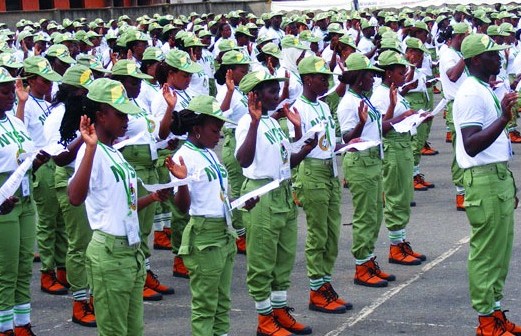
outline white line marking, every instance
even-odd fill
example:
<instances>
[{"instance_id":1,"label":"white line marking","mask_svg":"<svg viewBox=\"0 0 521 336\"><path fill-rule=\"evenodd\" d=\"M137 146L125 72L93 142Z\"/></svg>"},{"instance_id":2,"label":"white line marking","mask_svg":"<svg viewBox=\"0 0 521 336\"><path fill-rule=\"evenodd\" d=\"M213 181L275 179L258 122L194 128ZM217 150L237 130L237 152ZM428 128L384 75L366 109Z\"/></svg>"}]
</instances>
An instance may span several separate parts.
<instances>
[{"instance_id":1,"label":"white line marking","mask_svg":"<svg viewBox=\"0 0 521 336\"><path fill-rule=\"evenodd\" d=\"M469 235L457 242L455 246L444 253L434 260L422 267L421 271L405 282L398 286L393 288L386 292L378 299L370 305L363 308L356 316L352 316L337 328L324 335L326 336L338 336L342 332L349 327L351 327L365 319L374 312L377 308L397 294L405 288L419 279L422 275L454 254L465 244L469 242L470 238Z\"/></svg>"}]
</instances>

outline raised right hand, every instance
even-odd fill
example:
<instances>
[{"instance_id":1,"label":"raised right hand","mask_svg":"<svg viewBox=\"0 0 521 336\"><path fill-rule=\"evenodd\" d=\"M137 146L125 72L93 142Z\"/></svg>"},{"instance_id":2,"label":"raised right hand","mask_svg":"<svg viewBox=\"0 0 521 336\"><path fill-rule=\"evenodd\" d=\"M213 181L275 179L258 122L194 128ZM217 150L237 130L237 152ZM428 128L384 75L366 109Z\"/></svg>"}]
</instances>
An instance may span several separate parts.
<instances>
[{"instance_id":1,"label":"raised right hand","mask_svg":"<svg viewBox=\"0 0 521 336\"><path fill-rule=\"evenodd\" d=\"M84 116L81 116L79 128L81 135L83 140L87 146L96 146L98 141L98 138L96 133L94 124L91 123L90 118L89 119L86 115L82 115Z\"/></svg>"}]
</instances>

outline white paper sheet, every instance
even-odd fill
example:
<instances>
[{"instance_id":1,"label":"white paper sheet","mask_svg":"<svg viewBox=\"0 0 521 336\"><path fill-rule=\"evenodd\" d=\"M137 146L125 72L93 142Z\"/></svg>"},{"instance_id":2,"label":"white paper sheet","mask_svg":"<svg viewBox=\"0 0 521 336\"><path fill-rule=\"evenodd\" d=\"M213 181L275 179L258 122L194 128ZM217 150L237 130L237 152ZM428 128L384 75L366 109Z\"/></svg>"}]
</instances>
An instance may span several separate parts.
<instances>
[{"instance_id":1,"label":"white paper sheet","mask_svg":"<svg viewBox=\"0 0 521 336\"><path fill-rule=\"evenodd\" d=\"M232 202L231 203L231 210L242 207L245 205L246 201L252 198L259 197L279 187L280 186L280 182L279 180L275 180L261 187L246 194Z\"/></svg>"},{"instance_id":2,"label":"white paper sheet","mask_svg":"<svg viewBox=\"0 0 521 336\"><path fill-rule=\"evenodd\" d=\"M443 98L436 106L432 111L430 114L434 116L435 115L442 111L445 107L447 105L448 101L446 98Z\"/></svg>"},{"instance_id":3,"label":"white paper sheet","mask_svg":"<svg viewBox=\"0 0 521 336\"><path fill-rule=\"evenodd\" d=\"M308 131L304 134L302 136L298 141L291 143L291 153L295 153L299 152L302 147L307 140L312 139L313 139L316 133L320 133L324 131L325 130L325 126L323 122L314 126Z\"/></svg>"},{"instance_id":4,"label":"white paper sheet","mask_svg":"<svg viewBox=\"0 0 521 336\"><path fill-rule=\"evenodd\" d=\"M144 184L143 182L143 186L147 191L151 192L154 192L165 189L177 187L185 185L192 181L197 180L196 176L192 175L184 179L179 179L173 178L170 182L163 184Z\"/></svg>"},{"instance_id":5,"label":"white paper sheet","mask_svg":"<svg viewBox=\"0 0 521 336\"><path fill-rule=\"evenodd\" d=\"M370 148L378 146L381 142L379 141L375 141L372 140L368 141L363 141L355 143L350 144L342 148L335 152L335 154L338 154L343 153L349 150L350 149L355 149L359 151L362 151L367 149Z\"/></svg>"},{"instance_id":6,"label":"white paper sheet","mask_svg":"<svg viewBox=\"0 0 521 336\"><path fill-rule=\"evenodd\" d=\"M145 131L139 133L133 137L124 140L118 143L113 145L113 149L114 148L118 150L126 146L132 145L136 143L136 141L140 139L144 136L145 132Z\"/></svg>"},{"instance_id":7,"label":"white paper sheet","mask_svg":"<svg viewBox=\"0 0 521 336\"><path fill-rule=\"evenodd\" d=\"M27 172L32 166L33 161L36 155L37 154L32 154L24 159L24 160L11 175L4 183L0 188L0 204L1 204L10 197L14 195L16 191L19 187L24 177Z\"/></svg>"}]
</instances>

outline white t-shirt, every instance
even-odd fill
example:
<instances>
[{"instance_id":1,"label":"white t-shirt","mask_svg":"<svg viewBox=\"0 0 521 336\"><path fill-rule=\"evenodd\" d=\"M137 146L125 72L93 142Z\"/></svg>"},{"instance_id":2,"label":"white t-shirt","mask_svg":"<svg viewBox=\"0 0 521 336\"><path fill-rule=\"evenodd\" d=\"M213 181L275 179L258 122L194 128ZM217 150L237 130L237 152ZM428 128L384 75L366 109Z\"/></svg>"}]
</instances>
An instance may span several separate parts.
<instances>
[{"instance_id":1,"label":"white t-shirt","mask_svg":"<svg viewBox=\"0 0 521 336\"><path fill-rule=\"evenodd\" d=\"M358 108L362 99L356 94L350 91L347 91L340 101L337 110L337 114L340 127L342 133L347 132L355 128L360 121L358 113ZM365 123L360 137L364 140L369 141L381 141L381 114L379 111L375 110L368 106L368 117Z\"/></svg>"},{"instance_id":2,"label":"white t-shirt","mask_svg":"<svg viewBox=\"0 0 521 336\"><path fill-rule=\"evenodd\" d=\"M263 115L258 126L255 153L254 159L252 163L249 167L243 169L243 175L250 179L264 179L269 178L274 179L285 178L289 178L290 170L290 153L285 146L283 146L282 142L289 144L287 137L276 120L270 117ZM237 143L235 156L245 140L251 123L251 117L248 113L241 118L237 127L235 135Z\"/></svg>"},{"instance_id":3,"label":"white t-shirt","mask_svg":"<svg viewBox=\"0 0 521 336\"><path fill-rule=\"evenodd\" d=\"M189 143L185 143L173 156L173 161L179 164L179 157L182 157L187 168L188 176L199 173L199 179L191 181L188 185L191 200L189 214L192 216L204 216L216 218L221 218L225 217L225 206L222 198L221 179L224 190L224 195L226 195L228 186L228 173L225 167L219 162L216 153L209 149L200 149L194 146Z\"/></svg>"},{"instance_id":4,"label":"white t-shirt","mask_svg":"<svg viewBox=\"0 0 521 336\"><path fill-rule=\"evenodd\" d=\"M484 129L498 119L501 113L501 106L499 101L488 85L488 83L482 83L476 78L470 75L465 81L458 92L454 101L453 110L453 115L456 132L456 158L459 166L463 169L498 162L505 162L509 160L511 156L511 144L506 132L502 132L489 147L479 153L474 157L469 156L465 150L460 129L471 126L478 126Z\"/></svg>"},{"instance_id":5,"label":"white t-shirt","mask_svg":"<svg viewBox=\"0 0 521 336\"><path fill-rule=\"evenodd\" d=\"M446 48L440 55L439 65L440 71L440 79L442 86L444 95L446 99L452 100L454 99L458 90L463 82L467 76L467 70L465 69L462 73L460 77L456 82L452 82L448 77L446 72L453 67L459 62L462 57L459 52L451 48Z\"/></svg>"},{"instance_id":6,"label":"white t-shirt","mask_svg":"<svg viewBox=\"0 0 521 336\"><path fill-rule=\"evenodd\" d=\"M65 113L65 106L62 102L51 109L51 113L46 120L44 124L44 134L47 144L58 144L61 139L61 135L59 130L62 122L63 117ZM75 159L66 166L73 168L75 165ZM76 135L81 136L78 130Z\"/></svg>"},{"instance_id":7,"label":"white t-shirt","mask_svg":"<svg viewBox=\"0 0 521 336\"><path fill-rule=\"evenodd\" d=\"M152 100L154 99L157 93L157 92L161 92L161 88L159 84L158 83L154 84L151 83L146 80L142 80L141 88L139 96L135 99L138 101L139 105L144 107L147 111L150 111L151 109Z\"/></svg>"},{"instance_id":8,"label":"white t-shirt","mask_svg":"<svg viewBox=\"0 0 521 336\"><path fill-rule=\"evenodd\" d=\"M373 104L376 109L383 115L385 115L390 104L389 95L389 87L383 84L375 88L372 95L370 100ZM410 109L409 103L397 92L397 103L394 110L393 118L399 116Z\"/></svg>"},{"instance_id":9,"label":"white t-shirt","mask_svg":"<svg viewBox=\"0 0 521 336\"><path fill-rule=\"evenodd\" d=\"M24 113L24 122L30 135L34 142L36 149L40 149L44 147L47 143L44 134L43 128L45 121L51 112L50 107L51 104L46 101L42 99L39 99L31 95L30 96L26 103Z\"/></svg>"},{"instance_id":10,"label":"white t-shirt","mask_svg":"<svg viewBox=\"0 0 521 336\"><path fill-rule=\"evenodd\" d=\"M227 118L237 123L245 114L248 114L248 98L236 87L233 92L230 104L230 109L223 111L223 115ZM219 88L216 98L219 103L223 103L222 102L226 96L227 88L228 87L224 86ZM224 127L231 128L236 128L236 125L226 122Z\"/></svg>"},{"instance_id":11,"label":"white t-shirt","mask_svg":"<svg viewBox=\"0 0 521 336\"><path fill-rule=\"evenodd\" d=\"M319 100L316 102L311 102L301 95L290 109L296 108L299 112L301 119L302 135L309 131L312 127L322 122L325 124L325 131L318 133L318 144L307 156L308 158L325 159L330 159L334 156L334 152L336 144L335 129L335 122L331 115L329 108L327 104ZM290 134L294 133L293 128L293 124L288 123L288 127L290 130Z\"/></svg>"},{"instance_id":12,"label":"white t-shirt","mask_svg":"<svg viewBox=\"0 0 521 336\"><path fill-rule=\"evenodd\" d=\"M357 46L357 47L360 51L362 54L366 54L370 52L375 46L372 40L367 38L364 36L362 36ZM371 62L375 63L374 62L374 56L375 58L374 54L372 58L371 57Z\"/></svg>"},{"instance_id":13,"label":"white t-shirt","mask_svg":"<svg viewBox=\"0 0 521 336\"><path fill-rule=\"evenodd\" d=\"M139 233L139 225L137 213L137 183L136 172L128 162L126 162L121 153L115 149L98 143L93 161L91 174L89 182L89 189L85 203L88 220L92 230L98 230L112 235L121 236L126 236L131 235L130 229L134 233ZM86 145L84 143L80 148L77 155L74 177L81 164L85 154Z\"/></svg>"},{"instance_id":14,"label":"white t-shirt","mask_svg":"<svg viewBox=\"0 0 521 336\"><path fill-rule=\"evenodd\" d=\"M19 164L17 159L19 154L24 152L29 153L34 151L34 144L25 126L21 120L7 113L5 118L0 120L0 172L2 173L15 171Z\"/></svg>"},{"instance_id":15,"label":"white t-shirt","mask_svg":"<svg viewBox=\"0 0 521 336\"><path fill-rule=\"evenodd\" d=\"M209 77L208 77L203 68L200 72L192 74L190 84L190 89L194 91L197 95L208 95L209 93ZM203 66L203 61L198 59L197 63Z\"/></svg>"}]
</instances>

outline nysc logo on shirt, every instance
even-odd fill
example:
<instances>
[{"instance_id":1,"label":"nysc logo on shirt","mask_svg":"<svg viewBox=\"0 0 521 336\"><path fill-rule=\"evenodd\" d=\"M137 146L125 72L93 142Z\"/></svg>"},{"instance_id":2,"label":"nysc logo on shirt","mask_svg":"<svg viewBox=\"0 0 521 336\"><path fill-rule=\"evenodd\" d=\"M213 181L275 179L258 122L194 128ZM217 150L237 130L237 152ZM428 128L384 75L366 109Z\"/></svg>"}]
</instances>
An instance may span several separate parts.
<instances>
[{"instance_id":1,"label":"nysc logo on shirt","mask_svg":"<svg viewBox=\"0 0 521 336\"><path fill-rule=\"evenodd\" d=\"M286 138L286 136L282 130L283 129L277 128L272 128L267 131L263 133L271 145L276 144L274 143L279 143Z\"/></svg>"},{"instance_id":2,"label":"nysc logo on shirt","mask_svg":"<svg viewBox=\"0 0 521 336\"><path fill-rule=\"evenodd\" d=\"M130 176L131 178L135 178L136 177L136 173L132 166L127 162L122 162L121 165L112 165L111 164L110 168L114 175L116 181L118 184L121 180L125 180L129 177L127 177L127 172L130 172ZM122 165L126 167L124 168L121 166Z\"/></svg>"},{"instance_id":3,"label":"nysc logo on shirt","mask_svg":"<svg viewBox=\"0 0 521 336\"><path fill-rule=\"evenodd\" d=\"M206 173L209 183L210 182L216 179L218 179L219 174L215 165L211 165L204 168L204 172ZM221 176L223 177L221 178L227 178L228 174L226 169L225 168L225 167L220 164L218 164L218 168Z\"/></svg>"},{"instance_id":4,"label":"nysc logo on shirt","mask_svg":"<svg viewBox=\"0 0 521 336\"><path fill-rule=\"evenodd\" d=\"M0 145L2 148L13 143L18 143L20 144L28 140L30 141L31 139L29 136L22 131L18 131L14 130L16 131L8 131L5 133L0 135Z\"/></svg>"}]
</instances>

